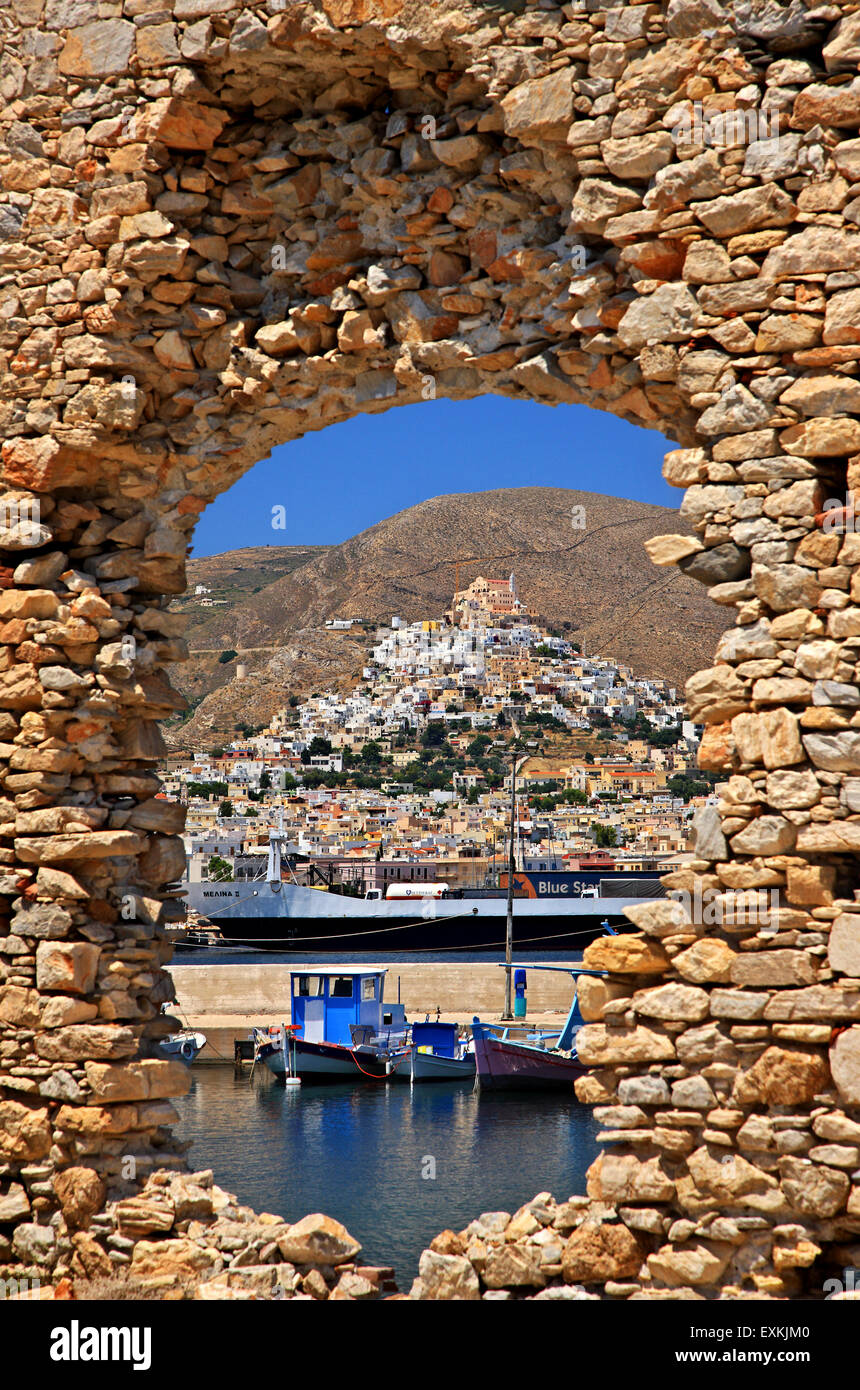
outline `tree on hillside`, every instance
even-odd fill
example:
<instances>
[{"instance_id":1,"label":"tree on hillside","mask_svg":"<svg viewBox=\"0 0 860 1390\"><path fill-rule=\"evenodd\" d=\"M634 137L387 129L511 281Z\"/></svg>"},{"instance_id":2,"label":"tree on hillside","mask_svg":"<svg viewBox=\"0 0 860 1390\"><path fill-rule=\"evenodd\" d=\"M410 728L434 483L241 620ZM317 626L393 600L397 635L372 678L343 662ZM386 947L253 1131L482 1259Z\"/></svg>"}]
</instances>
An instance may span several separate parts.
<instances>
[{"instance_id":1,"label":"tree on hillside","mask_svg":"<svg viewBox=\"0 0 860 1390\"><path fill-rule=\"evenodd\" d=\"M614 826L603 825L597 822L592 822L591 831L594 837L596 847L601 848L615 848L617 845L617 832Z\"/></svg>"},{"instance_id":2,"label":"tree on hillside","mask_svg":"<svg viewBox=\"0 0 860 1390\"><path fill-rule=\"evenodd\" d=\"M686 804L694 797L705 796L711 792L717 779L715 774L707 774L702 778L695 778L682 774L677 774L667 779L666 788L676 797L681 797Z\"/></svg>"},{"instance_id":3,"label":"tree on hillside","mask_svg":"<svg viewBox=\"0 0 860 1390\"><path fill-rule=\"evenodd\" d=\"M231 817L233 814L233 808L232 801L228 799L224 799L220 804L218 812L219 817Z\"/></svg>"},{"instance_id":4,"label":"tree on hillside","mask_svg":"<svg viewBox=\"0 0 860 1390\"><path fill-rule=\"evenodd\" d=\"M421 742L424 748L439 748L446 743L446 730L441 722L428 723L421 736Z\"/></svg>"},{"instance_id":5,"label":"tree on hillside","mask_svg":"<svg viewBox=\"0 0 860 1390\"><path fill-rule=\"evenodd\" d=\"M186 784L186 790L189 796L200 796L208 799L215 796L226 797L228 790L228 783L224 781L207 781L201 782L193 781Z\"/></svg>"},{"instance_id":6,"label":"tree on hillside","mask_svg":"<svg viewBox=\"0 0 860 1390\"><path fill-rule=\"evenodd\" d=\"M210 881L223 882L233 882L233 871L232 867L228 861L217 855L212 855L208 862L208 872Z\"/></svg>"}]
</instances>

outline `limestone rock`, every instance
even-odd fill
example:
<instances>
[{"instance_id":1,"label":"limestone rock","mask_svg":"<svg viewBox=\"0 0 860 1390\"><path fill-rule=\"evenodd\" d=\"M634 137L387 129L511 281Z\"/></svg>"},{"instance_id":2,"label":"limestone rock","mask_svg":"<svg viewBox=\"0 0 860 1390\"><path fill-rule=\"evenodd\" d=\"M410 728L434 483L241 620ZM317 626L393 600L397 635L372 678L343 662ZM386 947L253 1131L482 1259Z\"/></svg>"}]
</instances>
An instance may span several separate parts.
<instances>
[{"instance_id":1,"label":"limestone rock","mask_svg":"<svg viewBox=\"0 0 860 1390\"><path fill-rule=\"evenodd\" d=\"M703 1242L697 1242L691 1245L674 1246L668 1245L648 1256L647 1265L652 1277L672 1288L715 1284L728 1265L732 1248Z\"/></svg>"},{"instance_id":2,"label":"limestone rock","mask_svg":"<svg viewBox=\"0 0 860 1390\"><path fill-rule=\"evenodd\" d=\"M739 713L748 706L749 698L746 688L733 669L727 665L720 665L698 672L687 681L686 696L691 718L708 722L720 722Z\"/></svg>"},{"instance_id":3,"label":"limestone rock","mask_svg":"<svg viewBox=\"0 0 860 1390\"><path fill-rule=\"evenodd\" d=\"M129 1198L117 1203L115 1211L118 1229L121 1235L133 1239L153 1233L165 1233L173 1227L175 1218L175 1210L171 1201L157 1200L149 1196L141 1196L136 1198Z\"/></svg>"},{"instance_id":4,"label":"limestone rock","mask_svg":"<svg viewBox=\"0 0 860 1390\"><path fill-rule=\"evenodd\" d=\"M647 935L659 937L676 934L683 931L689 924L689 913L681 901L669 900L652 900L631 906L625 909L625 915L630 921ZM604 968L615 968L608 965Z\"/></svg>"},{"instance_id":5,"label":"limestone rock","mask_svg":"<svg viewBox=\"0 0 860 1390\"><path fill-rule=\"evenodd\" d=\"M670 162L674 148L672 139L668 132L659 131L639 136L605 140L602 144L602 156L611 173L623 181L630 179L646 181L650 180L656 172Z\"/></svg>"},{"instance_id":6,"label":"limestone rock","mask_svg":"<svg viewBox=\"0 0 860 1390\"><path fill-rule=\"evenodd\" d=\"M30 1214L30 1203L24 1188L20 1183L12 1182L5 1193L0 1193L0 1225L20 1222Z\"/></svg>"},{"instance_id":7,"label":"limestone rock","mask_svg":"<svg viewBox=\"0 0 860 1390\"><path fill-rule=\"evenodd\" d=\"M0 1156L4 1161L31 1162L43 1159L50 1151L52 1140L51 1127L47 1109L23 1104L13 1100L0 1100Z\"/></svg>"},{"instance_id":8,"label":"limestone rock","mask_svg":"<svg viewBox=\"0 0 860 1390\"><path fill-rule=\"evenodd\" d=\"M792 198L774 183L767 183L762 187L755 187L742 190L734 194L696 205L696 215L712 235L724 238L770 226L777 227L787 225L794 221L796 206Z\"/></svg>"},{"instance_id":9,"label":"limestone rock","mask_svg":"<svg viewBox=\"0 0 860 1390\"><path fill-rule=\"evenodd\" d=\"M649 941L645 938L631 935L599 939L588 946L583 953L583 963L588 969L607 970L612 973L631 974L662 974L668 966L668 958L658 943Z\"/></svg>"},{"instance_id":10,"label":"limestone rock","mask_svg":"<svg viewBox=\"0 0 860 1390\"><path fill-rule=\"evenodd\" d=\"M172 1280L187 1280L216 1269L220 1259L214 1251L190 1239L182 1237L152 1241L141 1240L136 1243L132 1257L131 1270L132 1276L141 1279L166 1278Z\"/></svg>"},{"instance_id":11,"label":"limestone rock","mask_svg":"<svg viewBox=\"0 0 860 1390\"><path fill-rule=\"evenodd\" d=\"M58 61L59 71L65 74L83 77L105 77L125 73L134 46L135 30L133 23L120 19L103 19L69 30L67 39Z\"/></svg>"},{"instance_id":12,"label":"limestone rock","mask_svg":"<svg viewBox=\"0 0 860 1390\"><path fill-rule=\"evenodd\" d=\"M335 1266L352 1260L360 1251L361 1247L339 1222L318 1213L307 1216L290 1227L286 1233L278 1239L278 1246L284 1259L295 1264L311 1264L325 1266Z\"/></svg>"},{"instance_id":13,"label":"limestone rock","mask_svg":"<svg viewBox=\"0 0 860 1390\"><path fill-rule=\"evenodd\" d=\"M719 815L715 807L700 807L693 814L692 829L696 850L700 858L712 861L726 860L729 852L727 842L723 833Z\"/></svg>"},{"instance_id":14,"label":"limestone rock","mask_svg":"<svg viewBox=\"0 0 860 1390\"><path fill-rule=\"evenodd\" d=\"M860 61L860 18L856 13L848 15L841 19L831 33L822 51L827 71L855 71Z\"/></svg>"},{"instance_id":15,"label":"limestone rock","mask_svg":"<svg viewBox=\"0 0 860 1390\"><path fill-rule=\"evenodd\" d=\"M94 1169L82 1166L74 1166L60 1171L53 1179L54 1190L59 1200L67 1225L72 1229L85 1229L89 1224L90 1218L104 1206L106 1187L104 1181Z\"/></svg>"},{"instance_id":16,"label":"limestone rock","mask_svg":"<svg viewBox=\"0 0 860 1390\"><path fill-rule=\"evenodd\" d=\"M584 1065L596 1067L641 1062L667 1061L675 1057L675 1048L668 1037L642 1026L624 1031L614 1029L610 1030L600 1024L588 1024L577 1033L577 1053Z\"/></svg>"},{"instance_id":17,"label":"limestone rock","mask_svg":"<svg viewBox=\"0 0 860 1390\"><path fill-rule=\"evenodd\" d=\"M721 983L729 980L736 954L728 944L723 941L705 938L695 943L675 956L672 963L674 969L686 979L696 984Z\"/></svg>"},{"instance_id":18,"label":"limestone rock","mask_svg":"<svg viewBox=\"0 0 860 1390\"><path fill-rule=\"evenodd\" d=\"M79 995L88 994L94 986L100 953L99 947L83 942L52 942L42 941L36 949L37 983L39 989L47 992L54 991Z\"/></svg>"},{"instance_id":19,"label":"limestone rock","mask_svg":"<svg viewBox=\"0 0 860 1390\"><path fill-rule=\"evenodd\" d=\"M851 977L860 978L860 915L852 913L843 913L833 922L828 940L828 960L831 968Z\"/></svg>"},{"instance_id":20,"label":"limestone rock","mask_svg":"<svg viewBox=\"0 0 860 1390\"><path fill-rule=\"evenodd\" d=\"M484 1285L490 1289L531 1287L542 1288L546 1282L546 1277L540 1268L539 1255L534 1248L510 1243L501 1247L491 1248L488 1252L481 1276Z\"/></svg>"},{"instance_id":21,"label":"limestone rock","mask_svg":"<svg viewBox=\"0 0 860 1390\"><path fill-rule=\"evenodd\" d=\"M703 584L710 586L730 582L744 578L749 573L750 565L749 553L745 549L730 542L726 542L680 559L679 566L684 574Z\"/></svg>"},{"instance_id":22,"label":"limestone rock","mask_svg":"<svg viewBox=\"0 0 860 1390\"><path fill-rule=\"evenodd\" d=\"M742 1198L771 1191L777 1186L775 1179L738 1155L726 1155L720 1160L712 1157L707 1148L703 1145L688 1156L687 1167L695 1187L702 1196L711 1198L718 1202L734 1205Z\"/></svg>"},{"instance_id":23,"label":"limestone rock","mask_svg":"<svg viewBox=\"0 0 860 1390\"><path fill-rule=\"evenodd\" d=\"M838 1170L813 1163L806 1159L789 1156L781 1159L779 1165L783 1189L793 1207L802 1214L819 1219L833 1218L844 1207L850 1187L850 1180L846 1174Z\"/></svg>"},{"instance_id":24,"label":"limestone rock","mask_svg":"<svg viewBox=\"0 0 860 1390\"><path fill-rule=\"evenodd\" d=\"M853 1106L860 1105L860 1027L851 1027L838 1035L830 1051L830 1057L833 1079L841 1097L846 1105Z\"/></svg>"},{"instance_id":25,"label":"limestone rock","mask_svg":"<svg viewBox=\"0 0 860 1390\"><path fill-rule=\"evenodd\" d=\"M732 837L731 846L734 852L740 854L779 854L793 847L796 836L796 829L792 823L780 816L762 815L757 817L742 831Z\"/></svg>"},{"instance_id":26,"label":"limestone rock","mask_svg":"<svg viewBox=\"0 0 860 1390\"><path fill-rule=\"evenodd\" d=\"M651 343L664 342L679 342L689 337L697 319L698 309L696 301L685 285L664 284L650 295L635 301L626 312L618 328L618 335L627 348L638 349Z\"/></svg>"},{"instance_id":27,"label":"limestone rock","mask_svg":"<svg viewBox=\"0 0 860 1390\"><path fill-rule=\"evenodd\" d=\"M688 985L670 983L654 988L636 991L631 1001L631 1006L636 1013L645 1017L668 1021L699 1022L707 1016L709 1009L709 997L705 990Z\"/></svg>"},{"instance_id":28,"label":"limestone rock","mask_svg":"<svg viewBox=\"0 0 860 1390\"><path fill-rule=\"evenodd\" d=\"M580 1283L584 1284L637 1277L644 1255L644 1243L624 1225L584 1221L568 1238L563 1251L562 1264L565 1282L569 1284Z\"/></svg>"},{"instance_id":29,"label":"limestone rock","mask_svg":"<svg viewBox=\"0 0 860 1390\"><path fill-rule=\"evenodd\" d=\"M846 771L855 771L860 769L860 733L847 730L833 735L811 733L803 736L802 741L808 755L815 766L831 772Z\"/></svg>"},{"instance_id":30,"label":"limestone rock","mask_svg":"<svg viewBox=\"0 0 860 1390\"><path fill-rule=\"evenodd\" d=\"M544 139L564 140L573 114L573 92L570 74L563 69L548 77L526 82L512 89L501 101L505 132L509 135L526 141Z\"/></svg>"},{"instance_id":31,"label":"limestone rock","mask_svg":"<svg viewBox=\"0 0 860 1390\"><path fill-rule=\"evenodd\" d=\"M478 1277L470 1261L463 1256L439 1254L431 1250L425 1250L420 1257L418 1285L420 1298L435 1301L476 1301L481 1297Z\"/></svg>"},{"instance_id":32,"label":"limestone rock","mask_svg":"<svg viewBox=\"0 0 860 1390\"><path fill-rule=\"evenodd\" d=\"M643 1162L631 1155L619 1155L612 1153L602 1153L588 1170L588 1195L596 1200L615 1204L625 1202L664 1202L670 1200L674 1192L674 1184L663 1169L659 1159L653 1158Z\"/></svg>"},{"instance_id":33,"label":"limestone rock","mask_svg":"<svg viewBox=\"0 0 860 1390\"><path fill-rule=\"evenodd\" d=\"M671 565L702 550L702 543L694 537L673 534L656 536L645 541L645 548L652 562L659 566L666 566Z\"/></svg>"},{"instance_id":34,"label":"limestone rock","mask_svg":"<svg viewBox=\"0 0 860 1390\"><path fill-rule=\"evenodd\" d=\"M772 1046L767 1048L749 1070L739 1075L733 1091L733 1102L747 1105L762 1100L773 1105L798 1105L808 1103L829 1084L830 1075L826 1060L816 1052Z\"/></svg>"},{"instance_id":35,"label":"limestone rock","mask_svg":"<svg viewBox=\"0 0 860 1390\"><path fill-rule=\"evenodd\" d=\"M54 1264L56 1257L56 1233L52 1227L28 1223L21 1223L15 1229L12 1239L12 1247L15 1254L24 1264L49 1267Z\"/></svg>"},{"instance_id":36,"label":"limestone rock","mask_svg":"<svg viewBox=\"0 0 860 1390\"><path fill-rule=\"evenodd\" d=\"M818 976L812 959L802 950L779 950L740 954L734 960L731 972L731 979L734 984L755 987L799 986L813 984Z\"/></svg>"}]
</instances>

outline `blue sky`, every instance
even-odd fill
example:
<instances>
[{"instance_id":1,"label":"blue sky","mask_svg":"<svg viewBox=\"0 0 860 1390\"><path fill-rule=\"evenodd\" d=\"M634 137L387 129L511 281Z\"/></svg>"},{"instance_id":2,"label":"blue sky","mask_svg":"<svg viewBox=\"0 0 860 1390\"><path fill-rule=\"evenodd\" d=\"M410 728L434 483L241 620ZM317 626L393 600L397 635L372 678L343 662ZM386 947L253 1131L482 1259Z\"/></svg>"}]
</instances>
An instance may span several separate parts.
<instances>
[{"instance_id":1,"label":"blue sky","mask_svg":"<svg viewBox=\"0 0 860 1390\"><path fill-rule=\"evenodd\" d=\"M613 416L584 406L550 406L486 396L463 402L440 400L392 409L382 415L361 415L283 446L253 468L205 511L196 529L193 554L199 557L249 545L338 543L398 511L437 495L531 485L567 487L678 507L681 495L663 482L660 471L664 453L672 445L659 433L629 425ZM286 529L272 529L273 506L286 509Z\"/></svg>"}]
</instances>

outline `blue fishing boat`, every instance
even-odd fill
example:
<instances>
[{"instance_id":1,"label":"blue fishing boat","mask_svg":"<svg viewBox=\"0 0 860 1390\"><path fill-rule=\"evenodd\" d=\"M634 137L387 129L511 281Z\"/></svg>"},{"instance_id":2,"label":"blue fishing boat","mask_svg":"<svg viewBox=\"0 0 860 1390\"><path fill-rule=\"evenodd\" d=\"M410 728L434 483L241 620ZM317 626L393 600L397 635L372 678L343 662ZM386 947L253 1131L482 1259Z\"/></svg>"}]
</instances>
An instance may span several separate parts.
<instances>
[{"instance_id":1,"label":"blue fishing boat","mask_svg":"<svg viewBox=\"0 0 860 1390\"><path fill-rule=\"evenodd\" d=\"M291 972L291 1025L254 1030L255 1058L279 1077L296 1077L307 1081L382 1080L409 1061L408 1030L403 1005L384 1002L385 968L342 966L330 967L310 966Z\"/></svg>"}]
</instances>

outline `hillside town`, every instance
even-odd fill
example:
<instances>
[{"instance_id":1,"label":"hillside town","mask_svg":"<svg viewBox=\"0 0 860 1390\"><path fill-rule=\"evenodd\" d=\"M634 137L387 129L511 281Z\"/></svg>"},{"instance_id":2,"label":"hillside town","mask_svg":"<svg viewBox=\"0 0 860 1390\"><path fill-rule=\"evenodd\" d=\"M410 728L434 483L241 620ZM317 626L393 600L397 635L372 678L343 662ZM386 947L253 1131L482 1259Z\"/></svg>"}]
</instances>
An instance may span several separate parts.
<instances>
[{"instance_id":1,"label":"hillside town","mask_svg":"<svg viewBox=\"0 0 860 1390\"><path fill-rule=\"evenodd\" d=\"M585 652L544 625L518 593L514 574L505 579L479 577L456 593L445 616L407 623L397 617L369 636L361 683L348 693L317 692L302 701L292 695L267 727L209 752L171 756L162 768L166 795L187 803L186 846L190 880L253 878L259 873L271 826L280 825L298 853L324 871L324 880L366 890L400 881L445 882L453 887L480 886L506 861L512 770L516 768L518 834L516 852L519 867L669 869L687 855L691 815L714 794L708 777L695 766L699 729L685 719L678 691L664 681L636 675L622 664ZM238 712L246 669L240 664L235 680Z\"/></svg>"}]
</instances>

